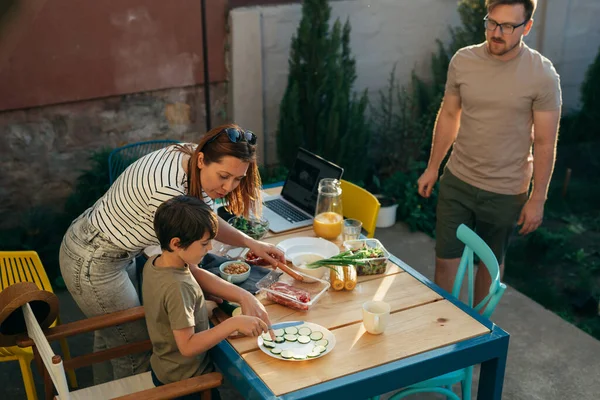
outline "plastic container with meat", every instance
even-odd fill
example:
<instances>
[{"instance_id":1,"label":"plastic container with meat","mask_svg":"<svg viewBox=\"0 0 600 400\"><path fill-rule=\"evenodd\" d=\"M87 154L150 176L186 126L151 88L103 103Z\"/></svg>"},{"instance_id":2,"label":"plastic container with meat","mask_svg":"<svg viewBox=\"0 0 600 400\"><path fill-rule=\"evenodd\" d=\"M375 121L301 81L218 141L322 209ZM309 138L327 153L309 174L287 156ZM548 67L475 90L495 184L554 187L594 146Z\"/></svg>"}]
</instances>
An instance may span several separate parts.
<instances>
[{"instance_id":1,"label":"plastic container with meat","mask_svg":"<svg viewBox=\"0 0 600 400\"><path fill-rule=\"evenodd\" d=\"M330 286L329 282L320 279L312 278L315 282L308 283L297 281L281 271L274 270L261 279L256 285L259 290L266 293L267 299L282 305L298 310L305 311L309 310L328 289ZM307 276L304 274L300 273L300 275Z\"/></svg>"}]
</instances>

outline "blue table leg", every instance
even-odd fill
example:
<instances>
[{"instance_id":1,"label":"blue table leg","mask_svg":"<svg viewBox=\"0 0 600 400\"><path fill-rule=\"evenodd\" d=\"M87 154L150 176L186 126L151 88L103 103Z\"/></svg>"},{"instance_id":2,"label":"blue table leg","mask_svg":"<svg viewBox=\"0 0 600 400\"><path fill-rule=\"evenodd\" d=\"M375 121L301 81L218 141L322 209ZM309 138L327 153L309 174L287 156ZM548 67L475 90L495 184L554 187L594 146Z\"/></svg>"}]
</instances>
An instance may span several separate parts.
<instances>
[{"instance_id":1,"label":"blue table leg","mask_svg":"<svg viewBox=\"0 0 600 400\"><path fill-rule=\"evenodd\" d=\"M477 400L501 400L506 362L506 351L502 356L485 361L481 365L481 370L480 374Z\"/></svg>"}]
</instances>

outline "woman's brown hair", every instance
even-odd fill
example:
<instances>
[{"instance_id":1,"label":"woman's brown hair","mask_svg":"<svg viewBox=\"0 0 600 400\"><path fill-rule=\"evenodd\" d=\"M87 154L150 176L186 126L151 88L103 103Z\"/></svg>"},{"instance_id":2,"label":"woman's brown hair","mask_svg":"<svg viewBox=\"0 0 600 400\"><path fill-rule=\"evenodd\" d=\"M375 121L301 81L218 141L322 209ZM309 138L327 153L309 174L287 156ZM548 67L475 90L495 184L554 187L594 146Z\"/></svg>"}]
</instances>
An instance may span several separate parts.
<instances>
[{"instance_id":1,"label":"woman's brown hair","mask_svg":"<svg viewBox=\"0 0 600 400\"><path fill-rule=\"evenodd\" d=\"M197 162L199 153L202 152L204 156L203 160L206 165L216 162L220 162L224 156L232 156L249 163L247 173L238 186L225 197L228 211L236 215L242 215L248 217L251 213L256 216L260 216L262 211L261 190L261 180L256 159L256 145L251 145L245 140L235 143L231 142L227 134L221 134L227 127L245 131L236 124L226 124L212 129L202 138L195 149L186 146L178 145L178 150L190 156L188 164L188 195L203 199L200 178L200 170ZM221 135L211 141L216 135Z\"/></svg>"}]
</instances>

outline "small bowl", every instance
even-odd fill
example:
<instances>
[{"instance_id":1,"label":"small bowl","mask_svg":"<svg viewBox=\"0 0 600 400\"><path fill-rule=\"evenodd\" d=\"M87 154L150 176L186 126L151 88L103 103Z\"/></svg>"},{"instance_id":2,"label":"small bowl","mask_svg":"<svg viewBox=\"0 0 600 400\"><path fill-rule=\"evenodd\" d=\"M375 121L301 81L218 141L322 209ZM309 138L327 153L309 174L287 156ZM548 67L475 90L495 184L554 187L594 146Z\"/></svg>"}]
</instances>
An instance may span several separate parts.
<instances>
[{"instance_id":1,"label":"small bowl","mask_svg":"<svg viewBox=\"0 0 600 400\"><path fill-rule=\"evenodd\" d=\"M231 260L233 261L228 261L221 264L219 268L220 276L225 280L231 283L235 284L244 282L250 275L251 269L250 265L242 261L236 260ZM224 270L227 266L233 264L242 264L248 267L248 269L245 273L239 274L227 274Z\"/></svg>"},{"instance_id":2,"label":"small bowl","mask_svg":"<svg viewBox=\"0 0 600 400\"><path fill-rule=\"evenodd\" d=\"M265 219L253 217L246 218L242 216L236 216L228 220L228 223L237 229L246 234L252 238L256 240L260 240L266 236L269 230L269 222Z\"/></svg>"},{"instance_id":3,"label":"small bowl","mask_svg":"<svg viewBox=\"0 0 600 400\"><path fill-rule=\"evenodd\" d=\"M307 268L303 265L316 261L321 260L327 258L322 255L315 253L307 252L291 253L289 259L292 263L295 269L300 272L304 274L318 279L322 279L328 269L327 267L311 268ZM305 282L309 283L316 282L316 280L310 279L305 279Z\"/></svg>"}]
</instances>

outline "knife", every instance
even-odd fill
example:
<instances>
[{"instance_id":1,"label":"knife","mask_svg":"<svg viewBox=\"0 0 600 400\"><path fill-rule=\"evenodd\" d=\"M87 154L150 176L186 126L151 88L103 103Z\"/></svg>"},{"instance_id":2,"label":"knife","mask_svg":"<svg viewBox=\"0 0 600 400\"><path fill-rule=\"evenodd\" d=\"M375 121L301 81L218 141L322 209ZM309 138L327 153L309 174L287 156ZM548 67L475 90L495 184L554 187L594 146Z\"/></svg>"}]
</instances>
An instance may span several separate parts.
<instances>
[{"instance_id":1,"label":"knife","mask_svg":"<svg viewBox=\"0 0 600 400\"><path fill-rule=\"evenodd\" d=\"M277 323L270 326L269 329L284 329L286 328L304 324L304 321L290 321L292 322L287 322Z\"/></svg>"}]
</instances>

